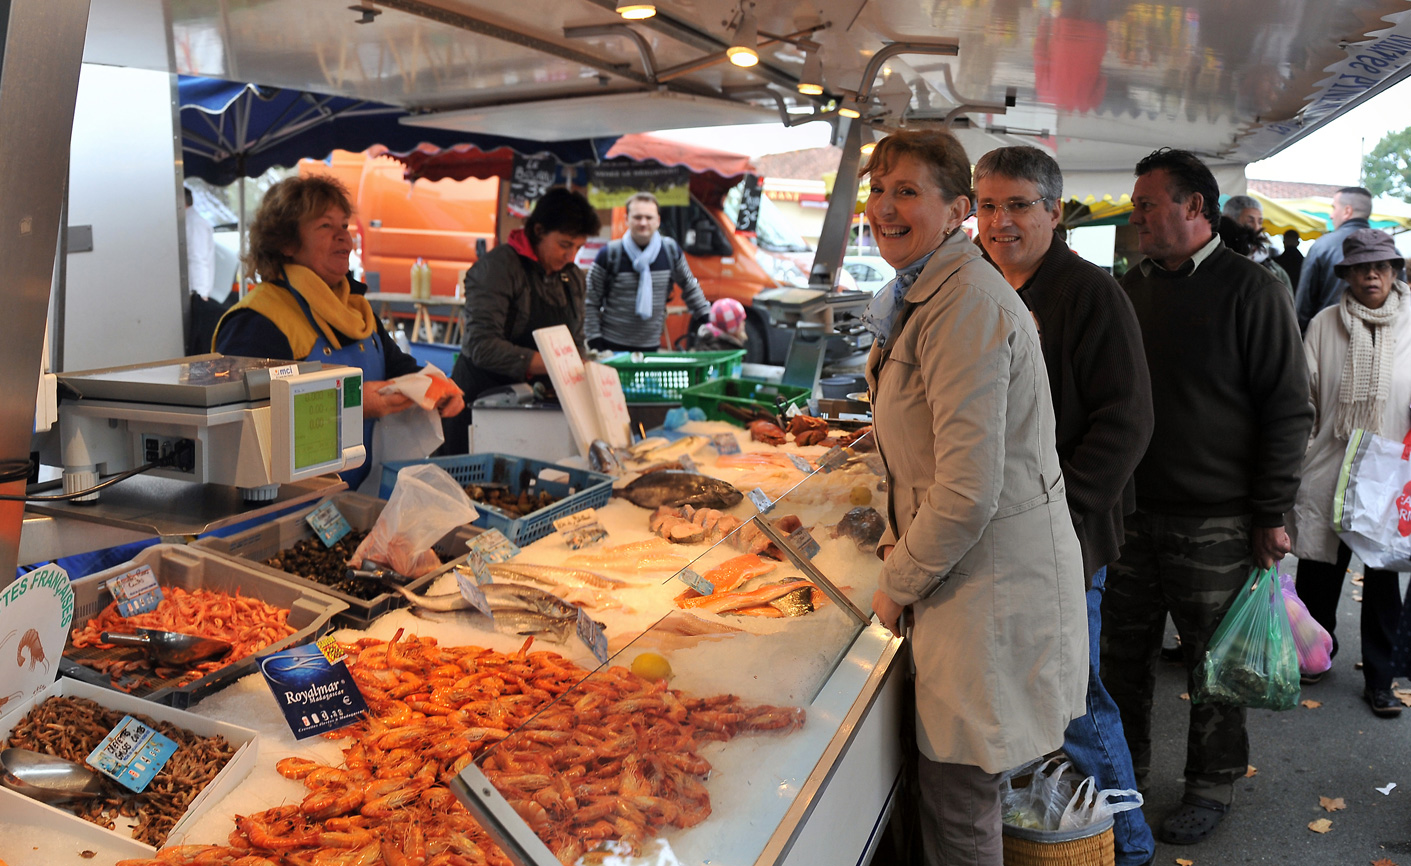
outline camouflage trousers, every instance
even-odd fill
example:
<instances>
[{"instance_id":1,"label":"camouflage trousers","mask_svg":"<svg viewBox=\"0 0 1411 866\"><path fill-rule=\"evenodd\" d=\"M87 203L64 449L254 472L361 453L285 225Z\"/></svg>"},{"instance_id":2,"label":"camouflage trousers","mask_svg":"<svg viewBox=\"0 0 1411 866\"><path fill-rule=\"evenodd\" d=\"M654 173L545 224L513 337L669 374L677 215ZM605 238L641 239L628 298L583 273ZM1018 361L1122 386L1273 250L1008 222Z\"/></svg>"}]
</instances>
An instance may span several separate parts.
<instances>
[{"instance_id":1,"label":"camouflage trousers","mask_svg":"<svg viewBox=\"0 0 1411 866\"><path fill-rule=\"evenodd\" d=\"M1189 693L1196 667L1237 592L1246 583L1252 565L1251 516L1204 518L1154 514L1139 510L1128 518L1120 560L1109 566L1106 592L1102 603L1101 678L1118 707L1139 787L1145 789L1152 757L1151 721L1155 676L1168 611L1180 635ZM1227 804L1231 802L1234 781L1247 771L1248 747L1244 708L1220 703L1191 704L1185 774L1186 792Z\"/></svg>"}]
</instances>

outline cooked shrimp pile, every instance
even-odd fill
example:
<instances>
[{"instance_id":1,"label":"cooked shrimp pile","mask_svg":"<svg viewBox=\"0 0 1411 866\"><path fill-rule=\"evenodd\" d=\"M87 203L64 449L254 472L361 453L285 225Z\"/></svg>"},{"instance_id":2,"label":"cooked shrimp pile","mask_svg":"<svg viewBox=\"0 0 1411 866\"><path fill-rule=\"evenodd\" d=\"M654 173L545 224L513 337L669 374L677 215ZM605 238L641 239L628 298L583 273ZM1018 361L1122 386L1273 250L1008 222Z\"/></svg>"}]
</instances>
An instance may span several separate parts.
<instances>
[{"instance_id":1,"label":"cooked shrimp pile","mask_svg":"<svg viewBox=\"0 0 1411 866\"><path fill-rule=\"evenodd\" d=\"M572 863L601 841L620 840L634 847L666 826L691 827L710 816L710 800L703 781L712 766L695 751L702 742L769 730L787 733L804 724L803 709L744 705L733 695L696 699L615 666L593 675L553 652L529 652L532 637L518 653L504 654L476 647L439 647L433 638L402 637L400 630L390 643L367 638L345 646L349 667L368 701L371 716L328 737L351 739L340 768L288 757L276 765L281 775L302 780L309 792L302 802L239 817L228 846L183 846L159 853L157 859L122 861L119 866L190 864L261 866L336 863L442 866L511 863L446 787L459 772L483 754L481 769L563 863ZM546 707L572 688L573 695Z\"/></svg>"}]
</instances>

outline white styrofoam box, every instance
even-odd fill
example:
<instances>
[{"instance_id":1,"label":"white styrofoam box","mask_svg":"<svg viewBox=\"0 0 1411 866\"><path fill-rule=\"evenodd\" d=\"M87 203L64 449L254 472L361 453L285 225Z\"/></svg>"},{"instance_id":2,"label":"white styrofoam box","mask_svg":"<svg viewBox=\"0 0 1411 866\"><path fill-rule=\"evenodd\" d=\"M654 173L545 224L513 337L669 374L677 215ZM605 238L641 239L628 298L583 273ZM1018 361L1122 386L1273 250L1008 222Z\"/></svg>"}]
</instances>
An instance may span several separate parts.
<instances>
[{"instance_id":1,"label":"white styrofoam box","mask_svg":"<svg viewBox=\"0 0 1411 866\"><path fill-rule=\"evenodd\" d=\"M250 774L257 756L257 733L253 730L210 719L72 679L62 677L0 718L0 742L7 740L13 727L35 706L52 696L85 697L108 709L168 722L201 736L222 736L236 748L235 754L215 778L193 800L168 836L178 840L202 812L232 791ZM90 840L102 840L117 857L73 860L82 863L111 863L124 857L151 857L156 849L120 833L99 827L62 809L35 801L0 787L0 860L11 866L66 863L69 849L81 852ZM53 827L48 837L54 848L44 857L30 845L26 847L20 837L29 840L31 826ZM10 818L22 814L44 817L37 824Z\"/></svg>"}]
</instances>

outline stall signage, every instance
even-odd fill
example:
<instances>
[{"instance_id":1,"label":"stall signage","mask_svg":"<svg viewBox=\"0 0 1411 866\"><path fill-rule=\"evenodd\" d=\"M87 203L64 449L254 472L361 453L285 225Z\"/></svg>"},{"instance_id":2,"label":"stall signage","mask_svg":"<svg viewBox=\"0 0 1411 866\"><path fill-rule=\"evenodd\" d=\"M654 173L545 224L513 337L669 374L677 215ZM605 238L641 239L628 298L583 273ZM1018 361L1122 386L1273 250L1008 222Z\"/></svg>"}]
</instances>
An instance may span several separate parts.
<instances>
[{"instance_id":1,"label":"stall signage","mask_svg":"<svg viewBox=\"0 0 1411 866\"><path fill-rule=\"evenodd\" d=\"M638 192L652 192L662 207L690 207L689 172L685 166L665 166L623 159L596 163L589 167L589 202L597 209L609 209L626 206L627 199Z\"/></svg>"},{"instance_id":2,"label":"stall signage","mask_svg":"<svg viewBox=\"0 0 1411 866\"><path fill-rule=\"evenodd\" d=\"M742 453L738 440L734 434L730 433L719 433L712 436L712 443L719 455L730 455Z\"/></svg>"},{"instance_id":3,"label":"stall signage","mask_svg":"<svg viewBox=\"0 0 1411 866\"><path fill-rule=\"evenodd\" d=\"M268 368L268 374L271 380L277 379L281 380L291 378L298 374L298 366L295 364L291 364Z\"/></svg>"},{"instance_id":4,"label":"stall signage","mask_svg":"<svg viewBox=\"0 0 1411 866\"><path fill-rule=\"evenodd\" d=\"M555 182L559 173L559 165L557 159L551 156L525 156L515 152L508 190L506 208L511 215L522 219L529 216L535 204Z\"/></svg>"},{"instance_id":5,"label":"stall signage","mask_svg":"<svg viewBox=\"0 0 1411 866\"><path fill-rule=\"evenodd\" d=\"M761 488L757 487L751 491L747 495L751 502L761 514L766 513L773 508L773 503L765 492Z\"/></svg>"},{"instance_id":6,"label":"stall signage","mask_svg":"<svg viewBox=\"0 0 1411 866\"><path fill-rule=\"evenodd\" d=\"M834 446L820 458L818 465L820 470L825 473L829 473L840 466L846 459L846 455L842 446Z\"/></svg>"},{"instance_id":7,"label":"stall signage","mask_svg":"<svg viewBox=\"0 0 1411 866\"><path fill-rule=\"evenodd\" d=\"M806 474L812 473L814 468L805 457L795 454L788 454L787 456L791 463L798 469Z\"/></svg>"},{"instance_id":8,"label":"stall signage","mask_svg":"<svg viewBox=\"0 0 1411 866\"><path fill-rule=\"evenodd\" d=\"M467 575L465 569L459 568L455 570L458 589L465 600L479 612L489 618L493 619L493 613L484 591L480 588L480 584L487 581L480 581L480 574L474 571L472 565L472 575ZM486 576L488 580L488 569Z\"/></svg>"},{"instance_id":9,"label":"stall signage","mask_svg":"<svg viewBox=\"0 0 1411 866\"><path fill-rule=\"evenodd\" d=\"M105 585L116 601L118 613L124 617L155 610L163 599L163 594L151 568L144 565L107 580Z\"/></svg>"},{"instance_id":10,"label":"stall signage","mask_svg":"<svg viewBox=\"0 0 1411 866\"><path fill-rule=\"evenodd\" d=\"M477 536L467 543L469 550L480 555L487 563L499 563L507 561L519 554L520 548L508 540L499 529L492 529Z\"/></svg>"},{"instance_id":11,"label":"stall signage","mask_svg":"<svg viewBox=\"0 0 1411 866\"><path fill-rule=\"evenodd\" d=\"M301 740L344 727L357 721L367 713L367 705L347 667L340 648L330 638L320 642L293 647L263 656L259 661L261 671L295 738Z\"/></svg>"},{"instance_id":12,"label":"stall signage","mask_svg":"<svg viewBox=\"0 0 1411 866\"><path fill-rule=\"evenodd\" d=\"M128 789L139 793L143 791L176 751L178 744L149 726L127 714L85 759L89 764Z\"/></svg>"},{"instance_id":13,"label":"stall signage","mask_svg":"<svg viewBox=\"0 0 1411 866\"><path fill-rule=\"evenodd\" d=\"M753 174L746 174L743 184L743 191L736 218L736 234L748 237L755 237L760 214L762 191L762 184L759 177Z\"/></svg>"},{"instance_id":14,"label":"stall signage","mask_svg":"<svg viewBox=\"0 0 1411 866\"><path fill-rule=\"evenodd\" d=\"M56 564L48 564L18 576L9 585L0 588L0 659L6 662L0 665L0 712L22 697L39 693L52 682L72 624L74 608L74 594L67 572Z\"/></svg>"},{"instance_id":15,"label":"stall signage","mask_svg":"<svg viewBox=\"0 0 1411 866\"><path fill-rule=\"evenodd\" d=\"M691 457L683 453L678 459L678 461L684 471L691 473L698 473L698 468Z\"/></svg>"},{"instance_id":16,"label":"stall signage","mask_svg":"<svg viewBox=\"0 0 1411 866\"><path fill-rule=\"evenodd\" d=\"M578 611L577 622L577 634L581 641L588 647L600 664L605 664L609 658L607 639L600 624L592 620L584 609L580 607Z\"/></svg>"},{"instance_id":17,"label":"stall signage","mask_svg":"<svg viewBox=\"0 0 1411 866\"><path fill-rule=\"evenodd\" d=\"M820 545L811 535L806 527L800 527L789 534L789 538L791 542L805 558L812 560L820 550Z\"/></svg>"},{"instance_id":18,"label":"stall signage","mask_svg":"<svg viewBox=\"0 0 1411 866\"><path fill-rule=\"evenodd\" d=\"M331 499L321 504L306 516L305 520L310 526L326 547L331 547L352 531L352 526L342 514Z\"/></svg>"},{"instance_id":19,"label":"stall signage","mask_svg":"<svg viewBox=\"0 0 1411 866\"><path fill-rule=\"evenodd\" d=\"M690 569L686 568L677 573L676 577L683 582L702 595L712 595L715 590L713 583L701 575Z\"/></svg>"},{"instance_id":20,"label":"stall signage","mask_svg":"<svg viewBox=\"0 0 1411 866\"><path fill-rule=\"evenodd\" d=\"M576 550L600 542L608 537L608 533L601 525L594 508L587 508L579 512L554 520L553 523L560 536L570 548Z\"/></svg>"}]
</instances>

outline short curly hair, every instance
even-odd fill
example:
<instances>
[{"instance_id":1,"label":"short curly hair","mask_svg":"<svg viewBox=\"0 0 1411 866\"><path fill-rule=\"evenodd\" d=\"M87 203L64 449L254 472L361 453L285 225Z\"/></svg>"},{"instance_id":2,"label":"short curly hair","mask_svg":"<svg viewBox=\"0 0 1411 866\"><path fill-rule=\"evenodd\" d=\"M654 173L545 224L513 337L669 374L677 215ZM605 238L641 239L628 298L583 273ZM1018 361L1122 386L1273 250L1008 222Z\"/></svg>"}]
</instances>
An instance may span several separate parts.
<instances>
[{"instance_id":1,"label":"short curly hair","mask_svg":"<svg viewBox=\"0 0 1411 866\"><path fill-rule=\"evenodd\" d=\"M885 174L893 169L896 161L905 156L912 156L930 167L947 202L963 195L973 203L974 197L971 182L971 165L963 146L952 133L942 130L916 130L894 133L883 138L876 146L860 175Z\"/></svg>"},{"instance_id":2,"label":"short curly hair","mask_svg":"<svg viewBox=\"0 0 1411 866\"><path fill-rule=\"evenodd\" d=\"M246 267L259 275L265 281L275 281L283 275L283 266L292 260L284 251L287 247L300 245L300 224L305 220L325 212L335 204L351 216L353 207L348 190L342 183L331 177L315 175L306 177L292 177L276 183L266 193L250 225Z\"/></svg>"},{"instance_id":3,"label":"short curly hair","mask_svg":"<svg viewBox=\"0 0 1411 866\"><path fill-rule=\"evenodd\" d=\"M553 187L548 189L538 201L524 224L524 231L532 243L536 243L555 230L569 236L595 236L601 229L601 219L584 195L564 187Z\"/></svg>"}]
</instances>

